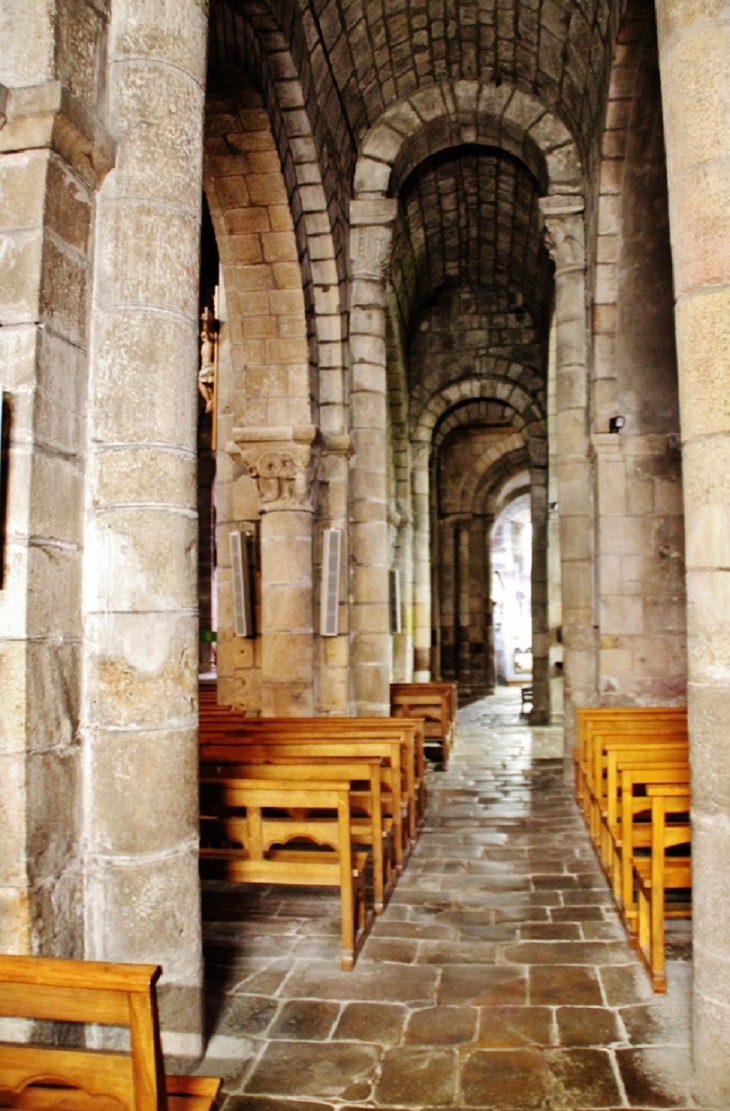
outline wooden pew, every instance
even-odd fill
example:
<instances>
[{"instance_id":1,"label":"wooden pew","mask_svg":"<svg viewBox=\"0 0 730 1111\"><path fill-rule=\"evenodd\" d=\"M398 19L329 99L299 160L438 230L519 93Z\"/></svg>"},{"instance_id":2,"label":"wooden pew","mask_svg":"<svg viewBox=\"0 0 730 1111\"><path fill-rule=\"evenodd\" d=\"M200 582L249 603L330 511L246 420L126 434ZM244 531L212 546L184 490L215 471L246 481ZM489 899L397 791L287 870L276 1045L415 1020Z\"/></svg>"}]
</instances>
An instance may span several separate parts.
<instances>
[{"instance_id":1,"label":"wooden pew","mask_svg":"<svg viewBox=\"0 0 730 1111\"><path fill-rule=\"evenodd\" d=\"M426 772L424 750L424 724L422 719L368 717L346 718L342 717L322 718L249 718L239 712L220 708L218 712L200 712L200 744L205 745L207 737L226 731L234 734L240 729L246 732L279 728L302 733L331 736L333 740L385 735L398 737L404 746L402 765L405 778L403 793L408 798L412 797L415 803L409 813L409 836L414 843L418 828L425 818L426 800Z\"/></svg>"},{"instance_id":2,"label":"wooden pew","mask_svg":"<svg viewBox=\"0 0 730 1111\"><path fill-rule=\"evenodd\" d=\"M621 810L621 837L616 846L616 862L614 866L615 885L618 890L618 905L631 936L635 933L638 916L638 907L634 892L634 867L641 851L651 851L653 840L651 797L653 791L667 790L671 795L678 787L683 795L689 795L690 772L687 762L661 763L636 762L628 764L621 771L622 787Z\"/></svg>"},{"instance_id":3,"label":"wooden pew","mask_svg":"<svg viewBox=\"0 0 730 1111\"><path fill-rule=\"evenodd\" d=\"M654 752L683 750L688 752L688 739L686 731L680 725L675 732L674 725L668 725L663 729L652 729L645 722L634 730L619 732L609 732L602 729L594 731L591 740L591 749L586 769L586 817L593 842L600 854L602 833L605 828L609 793L613 796L613 790L620 788L620 783L609 782L611 771L610 752L621 752L624 757L630 758L632 752L639 754L644 751Z\"/></svg>"},{"instance_id":4,"label":"wooden pew","mask_svg":"<svg viewBox=\"0 0 730 1111\"><path fill-rule=\"evenodd\" d=\"M393 815L405 854L409 852L416 839L422 808L425 804L425 770L418 774L424 760L419 731L420 723L397 721L392 719L300 718L273 718L245 719L235 715L229 720L216 719L213 725L210 718L200 725L199 736L201 752L211 743L220 744L230 738L230 742L261 743L271 739L281 743L305 740L310 743L355 745L361 742L381 740L394 746L391 766L397 766L401 782L399 792L405 811L404 817ZM331 755L345 756L347 751L339 751ZM360 749L354 749L364 755L369 755Z\"/></svg>"},{"instance_id":5,"label":"wooden pew","mask_svg":"<svg viewBox=\"0 0 730 1111\"><path fill-rule=\"evenodd\" d=\"M380 761L381 789L381 801L384 815L392 822L394 855L397 873L402 872L407 853L408 840L405 831L404 817L406 810L402 792L401 749L399 741L392 738L377 737L367 740L352 741L293 734L287 730L249 734L221 735L200 747L201 762L233 765L243 762L265 762L272 757L293 759L299 761L328 759L352 761L376 759Z\"/></svg>"},{"instance_id":6,"label":"wooden pew","mask_svg":"<svg viewBox=\"0 0 730 1111\"><path fill-rule=\"evenodd\" d=\"M609 878L613 875L616 852L616 843L620 842L622 817L621 804L623 784L622 775L624 770L652 766L688 769L689 752L687 742L680 739L675 743L668 743L663 740L658 741L650 737L643 737L639 740L609 739L605 740L605 753L607 761L607 770L605 778L605 803L601 811L601 832L599 849L601 862ZM634 785L633 781L630 785L633 793Z\"/></svg>"},{"instance_id":7,"label":"wooden pew","mask_svg":"<svg viewBox=\"0 0 730 1111\"><path fill-rule=\"evenodd\" d=\"M441 680L421 683L392 683L390 687L391 713L392 717L423 718L426 744L431 739L439 744L441 760L445 767L448 763L455 730L458 697L456 683Z\"/></svg>"},{"instance_id":8,"label":"wooden pew","mask_svg":"<svg viewBox=\"0 0 730 1111\"><path fill-rule=\"evenodd\" d=\"M201 780L201 837L200 858L201 874L206 878L219 878L234 882L339 887L341 903L341 967L345 972L352 969L368 925L365 902L364 875L368 853L352 851L350 832L350 781L336 780L305 784L297 780L256 780L215 777ZM335 817L316 812L336 811Z\"/></svg>"},{"instance_id":9,"label":"wooden pew","mask_svg":"<svg viewBox=\"0 0 730 1111\"><path fill-rule=\"evenodd\" d=\"M576 791L576 798L584 814L588 817L590 808L590 785L593 772L591 767L592 751L591 741L594 733L633 734L647 731L656 733L668 729L671 733L681 729L686 733L687 727L687 707L588 707L576 709L578 729L578 745L574 752Z\"/></svg>"},{"instance_id":10,"label":"wooden pew","mask_svg":"<svg viewBox=\"0 0 730 1111\"><path fill-rule=\"evenodd\" d=\"M155 986L162 969L156 965L115 964L37 957L0 955L0 1015L15 1019L44 1020L125 1027L129 1032L131 1050L127 1053L26 1042L0 1044L0 1106L29 1108L45 1111L62 1107L74 1111L99 1108L125 1108L129 1111L208 1111L215 1104L222 1081L213 1077L164 1076Z\"/></svg>"},{"instance_id":11,"label":"wooden pew","mask_svg":"<svg viewBox=\"0 0 730 1111\"><path fill-rule=\"evenodd\" d=\"M321 757L281 756L267 752L263 759L232 763L200 762L200 779L207 780L218 778L292 780L310 783L335 779L349 781L351 810L350 823L351 842L353 846L369 845L372 849L373 865L373 903L375 914L381 913L393 889L395 880L395 855L392 822L388 815L384 815L381 787L381 758L360 757L358 761Z\"/></svg>"},{"instance_id":12,"label":"wooden pew","mask_svg":"<svg viewBox=\"0 0 730 1111\"><path fill-rule=\"evenodd\" d=\"M689 821L668 822L667 817L672 814L683 816L689 812L690 796L686 787L659 785L647 787L647 794L651 803L651 819L652 841L650 859L634 859L634 871L638 895L638 952L650 975L655 992L666 992L665 955L665 918L691 915L689 900L684 905L675 903L670 908L666 903L667 891L691 892L692 874L690 856L667 856L668 849L684 846L688 851L692 840Z\"/></svg>"}]
</instances>

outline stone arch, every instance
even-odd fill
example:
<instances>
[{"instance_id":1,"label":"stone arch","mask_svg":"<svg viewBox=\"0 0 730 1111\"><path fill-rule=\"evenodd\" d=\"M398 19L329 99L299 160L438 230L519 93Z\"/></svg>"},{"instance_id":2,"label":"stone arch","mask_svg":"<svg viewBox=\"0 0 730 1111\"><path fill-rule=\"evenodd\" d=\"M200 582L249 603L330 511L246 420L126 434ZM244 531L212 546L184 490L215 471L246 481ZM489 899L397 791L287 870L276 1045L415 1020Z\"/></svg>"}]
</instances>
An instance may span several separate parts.
<instances>
[{"instance_id":1,"label":"stone arch","mask_svg":"<svg viewBox=\"0 0 730 1111\"><path fill-rule=\"evenodd\" d=\"M522 430L527 437L546 437L545 417L536 405L534 397L512 381L493 375L486 375L460 379L445 386L429 398L412 419L411 429L413 440L431 442L434 429L450 408L465 402L474 400L491 399L501 402L514 411L512 426Z\"/></svg>"},{"instance_id":2,"label":"stone arch","mask_svg":"<svg viewBox=\"0 0 730 1111\"><path fill-rule=\"evenodd\" d=\"M391 106L367 133L362 141L354 179L354 191L357 198L393 195L395 186L401 184L416 165L425 158L450 146L475 143L499 147L518 157L533 172L544 193L580 194L583 188L582 167L577 145L565 124L536 98L509 84L498 85L466 80L425 88Z\"/></svg>"}]
</instances>

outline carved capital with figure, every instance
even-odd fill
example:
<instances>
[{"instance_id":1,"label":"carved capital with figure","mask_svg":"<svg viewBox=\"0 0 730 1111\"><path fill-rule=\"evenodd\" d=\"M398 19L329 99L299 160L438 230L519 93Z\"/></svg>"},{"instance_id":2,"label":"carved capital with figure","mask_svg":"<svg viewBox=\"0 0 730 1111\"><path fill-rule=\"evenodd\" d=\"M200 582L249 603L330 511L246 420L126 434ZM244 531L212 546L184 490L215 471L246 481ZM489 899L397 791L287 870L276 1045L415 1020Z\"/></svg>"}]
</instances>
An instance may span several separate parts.
<instances>
[{"instance_id":1,"label":"carved capital with figure","mask_svg":"<svg viewBox=\"0 0 730 1111\"><path fill-rule=\"evenodd\" d=\"M381 198L370 200L357 200L352 202L350 216L350 255L352 276L356 279L363 279L373 281L382 281L385 277L390 257L394 223L397 211L396 202L390 199Z\"/></svg>"},{"instance_id":2,"label":"carved capital with figure","mask_svg":"<svg viewBox=\"0 0 730 1111\"><path fill-rule=\"evenodd\" d=\"M550 255L556 266L556 276L565 271L583 269L585 265L585 236L584 203L581 197L572 195L566 196L549 195L539 201L545 224L545 241Z\"/></svg>"},{"instance_id":3,"label":"carved capital with figure","mask_svg":"<svg viewBox=\"0 0 730 1111\"><path fill-rule=\"evenodd\" d=\"M261 512L292 510L314 511L314 493L320 455L316 442L316 429L310 425L302 428L234 429L234 444L229 446L229 450L238 455L249 475L256 481L261 503Z\"/></svg>"}]
</instances>

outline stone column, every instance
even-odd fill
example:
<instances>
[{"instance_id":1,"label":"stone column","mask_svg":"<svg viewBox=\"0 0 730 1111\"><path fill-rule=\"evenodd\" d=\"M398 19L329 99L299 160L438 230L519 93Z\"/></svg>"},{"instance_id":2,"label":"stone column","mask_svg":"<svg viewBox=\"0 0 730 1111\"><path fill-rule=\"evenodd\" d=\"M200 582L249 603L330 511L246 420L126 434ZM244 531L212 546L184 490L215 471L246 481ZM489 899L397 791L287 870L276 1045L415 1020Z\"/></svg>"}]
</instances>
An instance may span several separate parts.
<instances>
[{"instance_id":1,"label":"stone column","mask_svg":"<svg viewBox=\"0 0 730 1111\"><path fill-rule=\"evenodd\" d=\"M396 509L397 527L394 563L400 578L402 632L393 636L393 673L394 681L412 681L413 653L413 517L410 502L399 498Z\"/></svg>"},{"instance_id":2,"label":"stone column","mask_svg":"<svg viewBox=\"0 0 730 1111\"><path fill-rule=\"evenodd\" d=\"M470 522L468 518L461 518L455 526L455 557L458 563L455 623L455 632L457 649L456 666L458 679L464 686L466 692L470 692L472 679L470 651L470 582L471 576L470 543L471 537Z\"/></svg>"},{"instance_id":3,"label":"stone column","mask_svg":"<svg viewBox=\"0 0 730 1111\"><path fill-rule=\"evenodd\" d=\"M700 4L669 0L657 0L657 11L676 307L675 316L679 377L685 511L688 614L688 694L692 776L693 846L694 1062L699 1088L711 1097L730 1100L730 940L727 927L730 910L730 752L727 741L730 724L730 477L730 153L730 9L722 0Z\"/></svg>"},{"instance_id":4,"label":"stone column","mask_svg":"<svg viewBox=\"0 0 730 1111\"><path fill-rule=\"evenodd\" d=\"M197 725L197 565L196 448L198 344L198 283L206 15L200 0L129 0L112 4L108 117L118 142L116 166L100 194L96 230L96 269L93 293L86 489L84 763L86 956L92 959L159 962L165 970L160 996L166 1051L192 1058L202 1046L200 893L198 876Z\"/></svg>"},{"instance_id":5,"label":"stone column","mask_svg":"<svg viewBox=\"0 0 730 1111\"><path fill-rule=\"evenodd\" d=\"M53 74L104 55L108 20L97 10L74 41L73 62L67 56L68 43L59 40L53 5L0 1L0 367L7 452L3 459L2 550L0 554L0 763L0 951L76 957L84 956L81 787L82 759L79 741L85 427L88 372L88 290L91 283L95 197L112 162L114 145L95 120L94 81L82 82L88 101L73 96Z\"/></svg>"},{"instance_id":6,"label":"stone column","mask_svg":"<svg viewBox=\"0 0 730 1111\"><path fill-rule=\"evenodd\" d=\"M593 593L593 536L594 530L590 446L588 431L588 386L585 284L585 238L582 200L576 196L551 195L541 201L547 232L548 248L555 264L557 458L563 593L563 627L565 683L565 751L568 759L576 743L575 707L594 705L597 699L597 653Z\"/></svg>"},{"instance_id":7,"label":"stone column","mask_svg":"<svg viewBox=\"0 0 730 1111\"><path fill-rule=\"evenodd\" d=\"M548 581L547 576L548 554L547 519L548 515L547 496L547 444L545 440L533 440L530 444L531 461L530 472L530 490L532 538L531 593L532 643L533 668L532 673L533 701L529 719L531 724L539 725L546 724L550 719L548 609Z\"/></svg>"},{"instance_id":8,"label":"stone column","mask_svg":"<svg viewBox=\"0 0 730 1111\"><path fill-rule=\"evenodd\" d=\"M350 494L350 599L352 706L355 715L389 715L390 707L391 644L389 610L387 491L386 463L387 457L386 415L385 278L390 258L393 224L398 206L395 199L353 200L350 207L351 237L350 241L351 289L350 344L351 362L350 429L352 450Z\"/></svg>"},{"instance_id":9,"label":"stone column","mask_svg":"<svg viewBox=\"0 0 730 1111\"><path fill-rule=\"evenodd\" d=\"M430 681L431 675L432 601L431 596L431 551L429 469L430 443L418 440L411 447L412 470L411 475L414 526L413 547L414 647L414 682Z\"/></svg>"},{"instance_id":10,"label":"stone column","mask_svg":"<svg viewBox=\"0 0 730 1111\"><path fill-rule=\"evenodd\" d=\"M483 540L485 555L485 673L486 687L485 694L493 694L496 686L496 671L493 606L491 593L492 581L492 530L494 523L494 514L487 514L483 519Z\"/></svg>"},{"instance_id":11,"label":"stone column","mask_svg":"<svg viewBox=\"0 0 730 1111\"><path fill-rule=\"evenodd\" d=\"M458 531L452 516L439 521L437 530L438 540L438 558L434 566L434 575L438 582L438 607L435 613L438 626L438 663L433 666L437 673L437 678L447 680L458 680L459 670L458 652L459 592L459 564Z\"/></svg>"},{"instance_id":12,"label":"stone column","mask_svg":"<svg viewBox=\"0 0 730 1111\"><path fill-rule=\"evenodd\" d=\"M469 520L469 582L468 586L470 599L469 643L470 692L473 697L485 695L487 690L486 663L487 637L487 622L489 607L489 579L487 571L488 559L485 542L484 517L476 512Z\"/></svg>"},{"instance_id":13,"label":"stone column","mask_svg":"<svg viewBox=\"0 0 730 1111\"><path fill-rule=\"evenodd\" d=\"M317 430L312 426L288 429L234 429L234 439L249 474L256 479L261 500L261 703L263 716L311 716L314 711L314 661L312 543L313 519L313 486L317 460L313 445Z\"/></svg>"}]
</instances>

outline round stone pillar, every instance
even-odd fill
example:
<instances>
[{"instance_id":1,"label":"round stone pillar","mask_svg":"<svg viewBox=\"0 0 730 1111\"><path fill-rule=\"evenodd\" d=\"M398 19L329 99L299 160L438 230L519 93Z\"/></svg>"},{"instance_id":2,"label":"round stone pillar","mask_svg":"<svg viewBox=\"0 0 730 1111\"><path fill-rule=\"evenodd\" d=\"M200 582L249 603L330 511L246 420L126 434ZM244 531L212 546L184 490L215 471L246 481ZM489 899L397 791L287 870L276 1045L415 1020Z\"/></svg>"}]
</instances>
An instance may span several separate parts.
<instances>
[{"instance_id":1,"label":"round stone pillar","mask_svg":"<svg viewBox=\"0 0 730 1111\"><path fill-rule=\"evenodd\" d=\"M588 401L587 340L585 288L585 237L582 199L576 196L551 195L541 201L547 232L548 248L555 264L555 284L557 461L563 594L562 603L565 681L565 754L569 761L576 742L575 707L595 705L597 698L597 650L594 626L593 579L593 504L587 407Z\"/></svg>"},{"instance_id":2,"label":"round stone pillar","mask_svg":"<svg viewBox=\"0 0 730 1111\"><path fill-rule=\"evenodd\" d=\"M314 664L312 542L313 524L312 491L316 460L313 444L316 430L312 426L303 428L262 430L236 429L234 435L248 472L256 479L261 499L261 706L263 716L311 716L314 711ZM253 446L244 441L263 438L267 432L275 438Z\"/></svg>"},{"instance_id":3,"label":"round stone pillar","mask_svg":"<svg viewBox=\"0 0 730 1111\"><path fill-rule=\"evenodd\" d=\"M411 453L412 466L411 477L412 499L414 522L413 550L414 638L414 682L431 681L431 649L432 627L430 503L429 480L429 442L418 441L412 444Z\"/></svg>"},{"instance_id":4,"label":"round stone pillar","mask_svg":"<svg viewBox=\"0 0 730 1111\"><path fill-rule=\"evenodd\" d=\"M699 1091L730 1101L730 935L727 926L730 910L730 752L727 741L730 724L730 477L730 171L730 10L723 0L687 4L686 0L656 0L676 305L675 316L679 376L685 516L688 617L688 694L692 781L693 858L694 1062Z\"/></svg>"},{"instance_id":5,"label":"round stone pillar","mask_svg":"<svg viewBox=\"0 0 730 1111\"><path fill-rule=\"evenodd\" d=\"M548 609L548 582L547 578L548 556L547 521L548 516L547 497L547 447L546 440L531 440L530 493L532 536L531 595L532 641L532 675L533 701L529 719L531 724L538 725L546 724L550 719Z\"/></svg>"},{"instance_id":6,"label":"round stone pillar","mask_svg":"<svg viewBox=\"0 0 730 1111\"><path fill-rule=\"evenodd\" d=\"M357 715L389 715L390 708L391 641L389 603L389 557L387 503L387 422L385 320L385 275L389 260L397 202L389 199L353 200L350 207L351 314L350 321L351 382L350 403L351 466L350 489L350 602L352 711Z\"/></svg>"},{"instance_id":7,"label":"round stone pillar","mask_svg":"<svg viewBox=\"0 0 730 1111\"><path fill-rule=\"evenodd\" d=\"M198 296L203 112L207 26L205 6L197 0L113 0L109 48L107 119L117 143L116 162L100 193L97 209L90 363L84 575L84 680L85 954L89 959L153 962L163 965L160 1000L166 1052L193 1058L201 1052L201 926L198 870L197 729L197 665L198 659L196 463L198 340Z\"/></svg>"}]
</instances>

